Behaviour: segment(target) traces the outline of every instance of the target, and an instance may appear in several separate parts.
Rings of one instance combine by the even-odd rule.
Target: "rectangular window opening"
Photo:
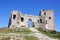
[[[16,17],[16,15],[13,15],[13,19],[17,18]]]
[[[25,19],[21,17],[21,21],[23,22],[24,20]]]
[[[40,23],[42,23],[42,19],[40,19]]]

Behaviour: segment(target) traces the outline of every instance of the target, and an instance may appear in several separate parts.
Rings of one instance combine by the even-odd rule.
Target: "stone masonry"
[[[29,28],[28,20],[29,21],[30,19],[33,23],[33,27],[41,27],[48,30],[55,30],[54,23],[54,11],[52,10],[41,10],[39,14],[39,16],[35,16],[31,15],[23,14],[20,12],[16,10],[14,10],[13,12],[12,10],[10,17],[9,16],[9,21],[8,28],[18,28],[22,27]]]

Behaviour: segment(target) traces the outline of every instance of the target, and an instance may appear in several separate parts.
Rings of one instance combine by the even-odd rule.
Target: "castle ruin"
[[[24,14],[23,14],[20,12],[15,10],[13,11],[12,12],[9,18],[9,22],[8,27],[11,28],[15,28],[13,27],[18,28],[22,27],[29,28],[28,20],[29,22],[29,20],[33,22],[33,26],[31,27],[41,27],[48,30],[55,30],[54,23],[54,11],[52,10],[41,10],[39,14],[39,16],[35,16]]]

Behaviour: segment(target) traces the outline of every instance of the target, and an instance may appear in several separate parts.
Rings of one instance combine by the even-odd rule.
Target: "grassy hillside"
[[[0,33],[5,34],[10,33],[23,34],[28,34],[32,32],[32,31],[27,28],[19,28],[15,30],[14,29],[2,28],[1,30],[0,28]],[[21,39],[25,40],[40,40],[38,38],[34,36],[29,36],[27,35],[23,36],[25,35],[21,35],[21,37],[20,36],[16,38],[20,38],[20,39],[15,39],[18,40],[23,40]],[[1,40],[10,40],[12,38],[8,36],[6,37],[4,37],[5,36],[0,34],[0,39]],[[15,40],[14,36],[12,39]],[[2,35],[3,37],[1,38]]]
[[[37,37],[33,36],[25,36],[24,39],[27,40],[39,40]]]
[[[4,37],[0,39],[3,40],[10,40],[10,37],[5,37],[7,38]]]
[[[32,31],[27,28],[20,28],[14,29],[2,28],[4,29],[0,29],[0,33],[17,33],[24,34],[28,34],[32,32]]]
[[[37,30],[38,30],[42,33],[52,38],[56,38],[60,39],[60,32],[59,32],[54,33],[56,34],[52,33],[52,31],[45,32],[47,31],[45,31],[41,28],[37,28]]]
[[[26,40],[39,40],[37,37],[33,36],[21,36],[24,38],[20,39],[15,39],[13,38],[11,39],[16,40],[23,40],[21,39]],[[10,40],[11,38],[9,37],[2,37],[0,40]]]
[[[0,33],[5,34],[10,33],[23,34],[27,34],[34,33],[32,31],[27,28],[20,28],[14,29],[2,28],[1,30],[0,28]],[[60,39],[60,32],[56,32],[55,34],[51,33],[51,31],[45,32],[47,31],[45,31],[41,28],[37,28],[37,30],[38,30],[42,33],[52,38],[56,38]],[[29,40],[37,40],[39,39],[33,36],[27,36],[27,35],[23,37],[24,39]],[[1,40],[8,39],[9,40],[11,38],[9,37],[5,38],[4,38]],[[18,38],[17,40],[19,40]]]

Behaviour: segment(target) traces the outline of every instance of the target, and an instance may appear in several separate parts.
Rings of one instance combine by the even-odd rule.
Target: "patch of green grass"
[[[32,31],[27,28],[20,28],[16,30],[16,33],[28,34],[32,32]]]
[[[25,36],[24,39],[27,40],[39,40],[37,37],[33,36]]]
[[[37,28],[40,32],[52,38],[56,38],[60,39],[60,32],[56,32],[56,34],[52,34],[51,31],[46,32],[41,28]]]
[[[10,40],[10,37],[5,37],[7,38],[4,37],[0,40]]]
[[[32,32],[32,31],[27,28],[16,28],[18,29],[13,30],[15,29],[0,29],[0,33],[17,33],[24,34],[28,34]]]
[[[19,40],[21,39],[17,39],[15,40]]]

